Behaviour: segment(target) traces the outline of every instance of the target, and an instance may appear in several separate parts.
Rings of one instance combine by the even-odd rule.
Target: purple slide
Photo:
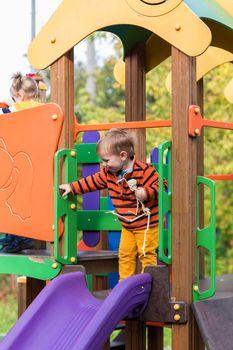
[[[118,284],[104,301],[99,300],[92,295],[87,288],[85,276],[82,272],[76,272],[62,275],[53,280],[38,296],[32,303],[12,328],[0,344],[0,350],[30,350],[34,349],[43,350],[100,350],[113,330],[120,320],[128,316],[135,317],[140,315],[144,309],[147,303],[151,287],[151,275],[146,273],[129,277]]]

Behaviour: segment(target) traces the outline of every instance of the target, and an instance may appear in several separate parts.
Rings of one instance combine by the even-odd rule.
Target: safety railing
[[[215,185],[214,181],[202,176],[197,176],[197,190],[196,194],[197,210],[197,228],[196,235],[197,233],[196,242],[197,251],[196,258],[196,268],[197,278],[196,282],[193,287],[193,297],[194,301],[202,300],[210,297],[214,295],[216,288],[216,213],[216,196]],[[210,189],[210,220],[209,225],[203,228],[199,228],[199,186],[202,184],[206,186]],[[199,263],[199,251],[202,246],[205,249],[209,252],[210,262],[210,284],[208,289],[200,292],[200,283],[199,272],[200,268]]]

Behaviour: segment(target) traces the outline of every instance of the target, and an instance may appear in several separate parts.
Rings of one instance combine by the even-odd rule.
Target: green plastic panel
[[[109,210],[108,208],[108,204],[109,200],[108,197],[100,197],[100,210],[105,210],[105,211]]]
[[[76,160],[77,164],[92,164],[99,163],[103,162],[101,160],[96,153],[96,143],[89,143],[87,144],[76,144],[74,145],[77,155],[77,156]]]
[[[202,176],[197,176],[197,192],[196,196],[197,206],[197,238],[196,242],[197,248],[197,258],[196,262],[197,280],[193,288],[193,297],[194,301],[202,300],[210,297],[214,295],[216,290],[216,199],[215,182]],[[210,222],[208,226],[201,229],[199,227],[199,187],[200,183],[206,186],[210,189]],[[210,258],[210,285],[208,290],[202,291],[199,290],[199,247],[204,247],[209,252]]]
[[[168,164],[163,164],[163,174],[164,178],[168,181],[168,175],[169,169]],[[159,172],[159,164],[155,163],[151,163],[154,167],[157,172]]]
[[[145,28],[127,24],[122,24],[120,25],[116,25],[110,26],[103,28],[103,30],[114,34],[119,37],[122,42],[123,50],[124,51],[123,55],[124,59],[128,54],[131,49],[139,42],[146,42],[151,35],[153,33],[146,29]]]
[[[221,25],[229,27],[231,29],[233,29],[233,18],[214,0],[185,0],[185,2],[193,11],[196,15],[203,19],[207,18],[220,23]],[[228,0],[229,2],[233,0]]]
[[[59,190],[59,183],[61,183],[60,165],[61,161],[65,163],[63,164],[64,172],[63,183],[69,183],[77,180],[77,172],[76,151],[71,149],[61,149],[56,153],[55,158],[55,166],[54,203],[54,212],[55,222],[54,224],[55,232],[54,249],[55,259],[63,264],[67,264],[76,263],[75,258],[76,260],[77,254],[77,219],[76,210],[77,200],[75,196],[69,195],[64,198],[60,195]],[[59,247],[59,232],[62,228],[62,221],[64,226],[63,228],[64,250],[61,254]],[[72,205],[74,207],[72,210]]]
[[[171,146],[171,141],[165,141],[159,148],[159,170],[158,168],[159,176],[159,259],[163,262],[167,264],[171,264],[172,262],[172,209],[171,202],[172,182],[171,155],[172,157]],[[168,189],[166,192],[164,189],[163,181],[164,177],[168,183]],[[164,221],[166,217],[166,224],[167,228],[164,227]]]
[[[61,269],[61,264],[57,263],[53,259],[48,257],[44,258],[37,256],[28,256],[11,254],[11,255],[4,254],[0,256],[0,274],[10,274],[21,275],[38,279],[43,280],[50,280],[56,277],[60,273]]]
[[[79,230],[94,231],[108,230],[106,231],[117,231],[121,230],[121,226],[119,222],[118,218],[110,213],[106,213],[106,210],[78,210],[77,213],[77,229]]]

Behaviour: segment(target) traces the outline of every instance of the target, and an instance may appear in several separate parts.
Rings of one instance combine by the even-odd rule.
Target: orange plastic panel
[[[53,224],[54,222],[53,173],[54,153],[56,152],[63,122],[63,113],[60,107],[55,104],[47,104],[41,106],[12,113],[0,116],[0,162],[1,166],[0,177],[0,232],[9,233],[41,240],[50,241],[54,240]]]

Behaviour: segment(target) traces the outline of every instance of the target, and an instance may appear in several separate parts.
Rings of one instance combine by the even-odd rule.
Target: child
[[[30,77],[21,75],[23,74],[18,72],[12,76],[12,84],[10,90],[11,96],[14,103],[12,107],[0,108],[0,114],[3,114],[13,112],[20,110],[34,107],[40,105],[40,103],[34,100],[38,97],[38,86],[35,80]],[[5,238],[0,239],[0,245],[3,246],[3,251],[7,253],[15,253],[20,251],[24,249],[30,249],[34,247],[34,240],[10,234],[7,234]]]
[[[157,263],[156,249],[158,245],[158,173],[154,170],[153,166],[135,159],[134,144],[132,138],[126,130],[120,129],[112,129],[103,136],[97,144],[97,153],[103,162],[103,169],[95,174],[68,184],[63,184],[59,186],[63,196],[69,193],[75,195],[108,188],[111,199],[116,210],[114,214],[118,216],[122,227],[122,231],[119,249],[119,267],[120,281],[136,273],[136,258],[138,253],[142,268],[143,273],[145,266],[154,265]]]

